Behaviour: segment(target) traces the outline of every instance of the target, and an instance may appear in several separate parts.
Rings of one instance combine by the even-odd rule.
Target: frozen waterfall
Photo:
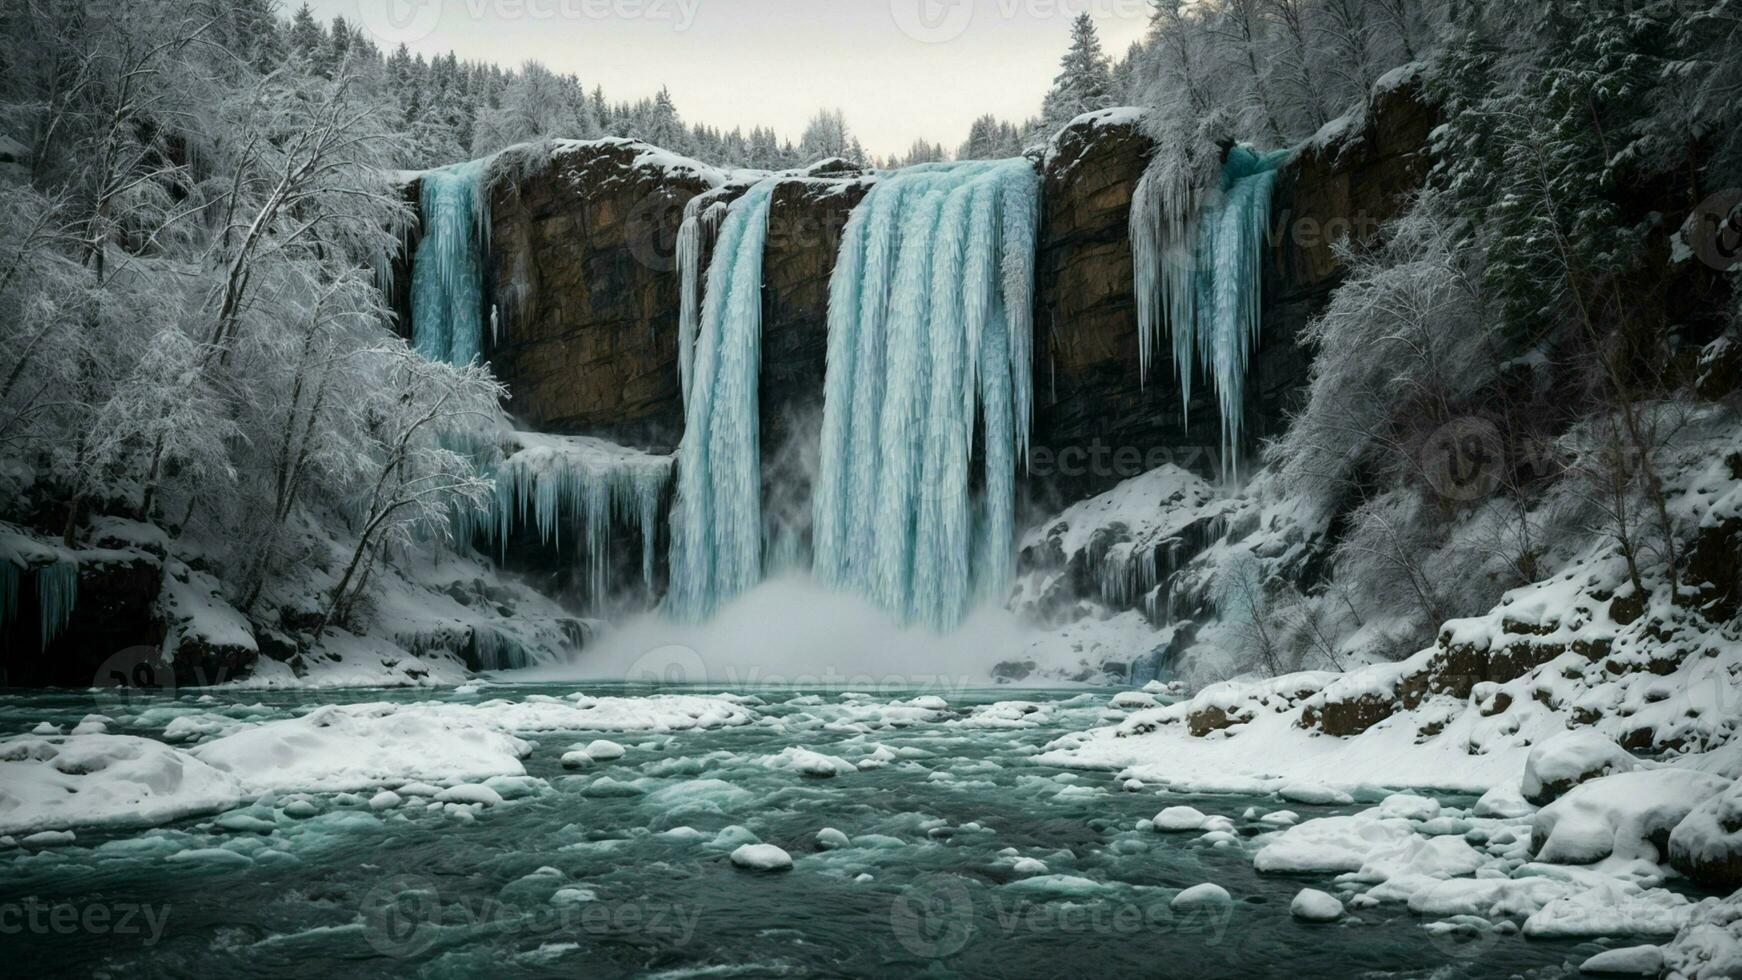
[[[1261,153],[1242,143],[1228,149],[1218,184],[1200,199],[1177,170],[1151,163],[1134,194],[1130,222],[1135,271],[1141,372],[1147,377],[1156,340],[1166,333],[1170,339],[1184,417],[1191,399],[1194,367],[1201,368],[1215,389],[1221,420],[1222,464],[1225,474],[1237,469],[1244,424],[1243,414],[1247,365],[1260,333],[1263,251],[1276,175],[1289,150]]]
[[[419,179],[419,208],[423,235],[414,254],[411,302],[413,348],[427,359],[460,364],[469,363],[481,355],[484,320],[484,259],[489,235],[488,204],[484,182],[488,160],[476,160],[426,172]]]
[[[813,498],[814,572],[824,583],[865,594],[901,619],[946,628],[958,624],[978,598],[1002,593],[1014,574],[1014,471],[1026,453],[1032,402],[1031,371],[1033,269],[1040,180],[1029,160],[920,165],[880,178],[849,219],[830,286],[828,354],[820,469]],[[978,432],[984,479],[977,486],[970,473]]]
[[[672,516],[670,610],[680,618],[699,620],[711,615],[722,602],[756,585],[761,579],[761,477],[758,393],[761,353],[762,267],[772,195],[780,176],[765,178],[730,204],[719,224],[698,317],[679,326],[682,333],[694,332],[694,350],[685,355],[686,426],[679,450],[677,494]],[[698,255],[699,243],[692,237],[687,255]]]

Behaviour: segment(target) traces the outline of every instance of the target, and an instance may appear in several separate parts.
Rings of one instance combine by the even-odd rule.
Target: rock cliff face
[[[513,395],[509,408],[526,426],[544,431],[595,435],[663,452],[676,448],[684,428],[676,336],[680,286],[674,250],[684,205],[704,191],[728,199],[743,190],[729,176],[632,141],[604,141],[529,152],[499,168],[490,193],[492,216],[487,288],[501,332],[484,349]],[[1188,412],[1182,412],[1165,344],[1145,381],[1140,375],[1129,222],[1131,198],[1152,148],[1134,121],[1100,120],[1067,129],[1043,164],[1045,186],[1037,265],[1034,455],[1026,489],[1032,513],[1051,513],[1166,462],[1209,476],[1219,469],[1220,424],[1210,387],[1199,383]],[[1364,122],[1308,144],[1284,169],[1277,182],[1265,269],[1263,330],[1248,382],[1247,451],[1282,428],[1306,381],[1309,358],[1296,339],[1342,277],[1331,246],[1341,236],[1371,237],[1425,175],[1427,136],[1436,119],[1409,82],[1381,93]],[[842,231],[872,179],[833,165],[784,181],[774,193],[764,265],[762,371],[759,391],[765,513],[773,525],[770,547],[808,533],[808,506],[826,365],[828,287]]]
[[[1036,413],[1033,444],[1040,449],[1029,484],[1033,505],[1049,513],[1168,461],[1206,475],[1216,471],[1221,426],[1210,387],[1200,380],[1188,412],[1182,413],[1172,360],[1163,343],[1146,382],[1140,375],[1132,258],[1128,229],[1130,203],[1152,147],[1133,122],[1084,122],[1063,132],[1045,166],[1046,192],[1037,264]],[[1306,146],[1281,172],[1274,197],[1263,285],[1263,327],[1247,381],[1247,450],[1280,431],[1302,388],[1310,361],[1296,339],[1342,277],[1331,243],[1347,235],[1370,238],[1425,176],[1427,136],[1437,118],[1408,83],[1382,93],[1363,125]]]
[[[670,450],[680,440],[683,422],[677,363],[678,280],[674,247],[686,201],[720,182],[719,175],[704,168],[673,165],[669,157],[633,141],[601,141],[554,152],[529,153],[505,165],[490,189],[491,221],[487,279],[499,326],[496,338],[486,338],[485,352],[512,393],[509,410],[529,428],[557,433],[596,435],[629,444]]]

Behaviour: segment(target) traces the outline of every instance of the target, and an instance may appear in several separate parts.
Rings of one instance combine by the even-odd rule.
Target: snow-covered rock
[[[787,870],[792,868],[793,862],[789,854],[779,847],[769,844],[745,844],[735,849],[730,855],[730,859],[734,865],[755,870],[766,871]]]
[[[848,847],[850,843],[849,839],[845,833],[835,828],[825,827],[816,834],[816,845],[823,850],[834,850]]]
[[[610,761],[622,758],[627,753],[623,746],[613,741],[603,739],[599,739],[588,744],[584,751],[591,760],[598,761]]]
[[[1694,808],[1673,830],[1669,839],[1669,862],[1677,871],[1708,887],[1723,889],[1742,889],[1742,781]]]
[[[1661,947],[1644,945],[1608,950],[1591,956],[1580,965],[1580,972],[1589,975],[1613,976],[1658,977],[1663,970],[1664,956]]]
[[[1294,899],[1291,904],[1291,914],[1294,918],[1308,922],[1332,922],[1341,918],[1345,910],[1341,901],[1334,896],[1322,891],[1311,889],[1303,889]]]
[[[801,746],[791,746],[776,755],[764,757],[760,762],[768,768],[784,770],[810,778],[828,778],[855,773],[859,770],[855,765],[840,758],[809,750]]]
[[[1664,947],[1665,975],[1670,980],[1731,980],[1742,975],[1742,891],[1723,900],[1703,902],[1674,939]]]
[[[1232,897],[1226,889],[1216,883],[1203,883],[1183,890],[1171,900],[1171,907],[1175,909],[1185,909],[1209,906],[1224,906],[1232,903]]]
[[[1196,830],[1201,830],[1209,817],[1204,816],[1203,811],[1187,806],[1171,806],[1156,815],[1149,823],[1164,834],[1181,834]]]
[[[1546,806],[1579,784],[1610,774],[1630,771],[1636,767],[1636,760],[1610,738],[1592,729],[1584,728],[1567,731],[1552,737],[1533,748],[1527,757],[1520,790],[1523,799],[1537,806]]]
[[[1661,862],[1667,855],[1658,854],[1657,842],[1663,841],[1693,810],[1730,786],[1728,778],[1693,771],[1668,768],[1625,772],[1581,784],[1536,814],[1532,828],[1533,847],[1539,861],[1561,864],[1590,864],[1612,856],[1623,859]]]

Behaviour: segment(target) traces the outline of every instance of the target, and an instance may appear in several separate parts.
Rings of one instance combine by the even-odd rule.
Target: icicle
[[[18,614],[20,589],[22,570],[12,559],[0,555],[0,636],[4,636]]]
[[[1014,476],[1019,454],[1025,453],[1031,405],[1033,247],[1039,185],[1031,162],[1018,160],[914,166],[883,178],[857,207],[847,227],[831,283],[829,352],[820,466],[813,504],[814,571],[824,582],[868,595],[900,618],[945,628],[958,624],[976,600],[1007,589],[1013,569]],[[977,418],[983,420],[984,489],[978,501],[972,500],[970,472]]]
[[[467,364],[481,355],[484,324],[484,257],[487,251],[489,230],[488,200],[484,183],[488,160],[477,160],[423,173],[418,188],[422,238],[414,256],[411,300],[413,348],[428,359]]]
[[[721,603],[755,585],[761,576],[761,503],[758,386],[761,345],[762,266],[770,206],[778,175],[760,182],[731,204],[721,225],[707,275],[707,284],[687,382],[686,426],[679,452],[677,494],[672,520],[670,609],[680,617],[697,621],[710,615]]]
[[[680,275],[679,353],[680,389],[687,405],[694,357],[694,347],[700,320],[704,288],[701,254],[713,241],[728,210],[725,204],[702,194],[687,201],[679,232],[676,249]]]
[[[563,533],[580,536],[579,546],[587,571],[590,594],[595,603],[603,603],[610,594],[609,561],[614,526],[635,527],[642,539],[642,580],[648,595],[652,596],[660,504],[672,477],[673,458],[639,452],[587,437],[566,437],[519,433],[516,437],[525,447],[498,466],[494,475],[497,496],[488,513],[467,515],[459,532],[464,541],[480,536],[488,546],[504,551],[515,525],[532,525],[545,545],[561,546]]]
[[[46,648],[68,625],[77,602],[78,592],[79,567],[75,559],[63,558],[51,564],[38,567],[35,573],[35,583],[38,597],[42,647]]]
[[[1233,146],[1221,167],[1220,184],[1203,200],[1186,168],[1166,165],[1157,156],[1134,192],[1130,223],[1139,324],[1140,371],[1146,379],[1153,357],[1154,340],[1165,332],[1170,335],[1183,416],[1190,408],[1195,368],[1203,370],[1215,389],[1221,422],[1222,464],[1226,476],[1237,470],[1244,429],[1244,385],[1247,368],[1260,333],[1263,247],[1276,173],[1289,151],[1260,154],[1247,145]]]

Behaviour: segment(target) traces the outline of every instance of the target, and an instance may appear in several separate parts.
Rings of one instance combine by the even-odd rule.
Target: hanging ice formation
[[[669,608],[678,618],[705,619],[724,601],[754,586],[761,578],[761,490],[758,392],[761,352],[762,267],[771,198],[780,176],[763,179],[734,201],[721,217],[698,316],[680,325],[680,331],[695,331],[684,383],[686,424],[678,455],[676,496],[671,523]],[[692,237],[689,256],[699,255],[699,241]]]
[[[1032,402],[1031,369],[1033,266],[1040,182],[1029,160],[911,166],[879,180],[849,219],[831,282],[827,371],[820,469],[813,498],[814,572],[825,583],[865,594],[900,619],[946,629],[960,622],[978,598],[1002,593],[1014,576],[1014,471],[1026,453]],[[978,431],[985,478],[977,486],[970,473]]]
[[[1243,430],[1244,384],[1249,359],[1260,333],[1263,248],[1277,170],[1289,155],[1287,150],[1261,153],[1242,143],[1228,149],[1218,184],[1201,200],[1181,171],[1152,163],[1134,193],[1130,222],[1139,324],[1140,371],[1147,378],[1156,340],[1165,334],[1170,337],[1184,417],[1191,399],[1194,367],[1201,368],[1215,389],[1220,414],[1223,470],[1230,475],[1237,467]]]
[[[418,181],[422,237],[414,254],[411,302],[413,348],[427,359],[466,365],[481,355],[484,324],[483,267],[489,232],[488,205],[484,179],[489,160],[477,160],[425,172]]]
[[[694,357],[695,340],[700,325],[704,287],[701,253],[713,243],[729,209],[727,203],[705,193],[691,198],[686,204],[676,246],[676,254],[680,275],[679,355],[680,389],[687,404]]]
[[[66,553],[37,546],[17,534],[0,533],[0,634],[4,634],[19,613],[23,584],[27,576],[33,579],[37,600],[40,644],[44,649],[68,626],[77,603],[79,570],[77,560]],[[31,560],[31,552],[36,553],[36,561]],[[47,563],[40,560],[49,555]]]
[[[546,545],[561,545],[564,534],[579,535],[588,575],[589,595],[596,604],[611,595],[609,568],[612,527],[619,524],[636,528],[642,539],[641,569],[644,588],[652,595],[660,503],[672,476],[673,458],[650,454],[591,438],[515,433],[522,448],[494,469],[496,497],[487,514],[473,514],[460,532],[464,540],[480,537],[501,555],[515,526],[531,524]]]

